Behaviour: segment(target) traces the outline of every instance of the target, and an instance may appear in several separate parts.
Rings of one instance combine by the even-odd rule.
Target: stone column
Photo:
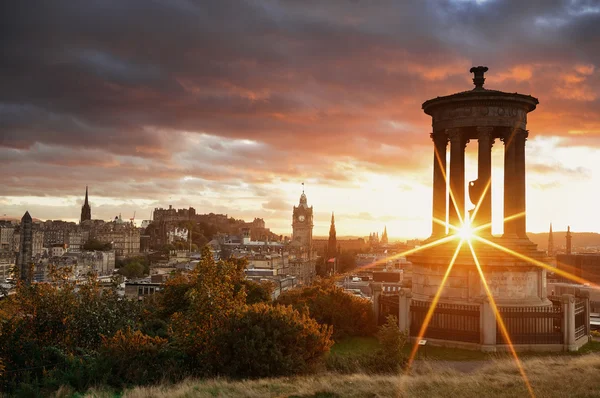
[[[399,312],[398,316],[399,322],[399,329],[402,331],[406,331],[408,336],[410,333],[410,322],[411,318],[410,309],[412,298],[412,294],[410,289],[401,289],[399,293]]]
[[[446,168],[446,160],[447,138],[445,132],[432,132],[431,137],[434,143],[433,170],[433,192],[432,213],[434,221],[432,221],[432,237],[439,237],[446,234],[446,227],[438,222],[447,222],[446,203],[446,182],[445,178]],[[439,220],[436,222],[435,219]]]
[[[464,218],[465,200],[465,178],[464,174],[465,148],[467,141],[460,129],[455,128],[446,130],[451,144],[450,167],[450,190],[453,195],[448,194],[450,199],[449,206],[449,224],[456,227],[460,226],[460,217]]]
[[[561,297],[561,301],[563,309],[563,321],[564,351],[576,351],[577,347],[575,343],[575,297],[570,294],[563,294]]]
[[[375,320],[375,324],[379,326],[380,308],[380,299],[382,291],[382,284],[380,283],[371,283],[372,297],[373,309]]]
[[[515,177],[516,181],[515,186],[515,213],[523,215],[515,220],[516,232],[519,238],[527,239],[526,230],[526,218],[525,214],[526,208],[526,182],[525,159],[525,145],[528,134],[526,130],[519,129],[515,133],[514,143],[515,147]]]
[[[517,211],[516,201],[518,195],[517,191],[516,170],[516,150],[515,139],[516,133],[514,129],[508,129],[502,138],[504,142],[504,218],[514,216]],[[504,237],[513,238],[517,238],[516,229],[516,221],[512,219],[504,222]]]
[[[492,306],[488,297],[486,296],[482,301],[480,314],[481,318],[480,324],[481,338],[480,336],[481,351],[488,352],[496,352],[496,335],[497,331],[496,324],[496,315],[493,310]]]
[[[491,235],[492,207],[491,183],[486,192],[485,189],[491,181],[492,158],[491,153],[494,140],[492,135],[493,131],[493,127],[477,127],[478,139],[478,179],[477,181],[479,194],[483,196],[480,207],[475,216],[476,219],[470,221],[474,222],[474,226],[489,224],[489,226],[481,230],[481,234]],[[478,196],[476,200],[480,200]]]

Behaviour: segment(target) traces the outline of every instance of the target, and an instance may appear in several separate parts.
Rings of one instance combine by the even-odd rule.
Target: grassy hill
[[[213,397],[295,397],[299,398],[318,397],[326,398],[343,397],[464,397],[525,397],[530,396],[513,360],[508,359],[487,361],[475,361],[469,372],[463,373],[444,362],[429,361],[417,363],[413,371],[407,376],[391,375],[387,376],[362,374],[344,375],[328,373],[316,376],[240,381],[229,381],[221,379],[205,380],[189,380],[175,385],[135,388],[124,392],[122,398]],[[531,358],[524,360],[524,367],[536,397],[600,397],[600,379],[597,375],[600,364],[600,354],[589,354],[575,357],[566,356]],[[114,397],[112,392],[93,390],[87,393],[87,397]],[[64,390],[57,395],[63,397],[72,396]]]

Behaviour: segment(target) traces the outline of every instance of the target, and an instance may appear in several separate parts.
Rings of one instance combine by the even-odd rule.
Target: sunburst
[[[454,194],[450,188],[450,203],[455,207],[460,225],[453,225],[446,221],[433,218],[434,222],[445,226],[448,235],[431,240],[423,245],[379,260],[368,265],[363,268],[369,268],[388,261],[433,248],[456,240],[458,243],[423,321],[410,353],[405,371],[409,371],[414,361],[419,348],[418,342],[426,335],[427,329],[432,318],[444,287],[460,252],[465,242],[469,247],[470,251],[483,287],[492,307],[500,330],[503,335],[521,376],[531,397],[535,397],[534,391],[529,381],[523,366],[519,358],[505,324],[486,279],[472,242],[477,242],[499,250],[538,267],[549,270],[575,282],[588,285],[592,288],[600,289],[599,285],[594,284],[587,280],[560,269],[556,268],[480,236],[479,232],[491,226],[491,222],[476,226],[475,221],[483,200],[492,183],[489,178],[483,192],[473,210],[471,220],[466,213],[464,217],[455,200]],[[525,217],[525,211],[504,217],[503,222]],[[445,170],[442,164],[439,153],[435,150],[435,156],[445,181],[447,182]]]

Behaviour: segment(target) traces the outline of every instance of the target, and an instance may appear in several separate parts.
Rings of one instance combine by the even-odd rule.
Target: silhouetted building
[[[570,255],[572,251],[572,236],[570,230],[570,226],[568,226],[566,237],[566,254]]]
[[[314,249],[312,241],[313,223],[313,206],[309,207],[307,203],[307,198],[303,190],[300,199],[299,206],[293,206],[292,241],[290,244],[290,254],[289,258],[290,268],[290,273],[298,278],[299,283],[311,283],[316,274],[316,253]]]
[[[21,220],[20,229],[20,243],[17,261],[17,265],[20,275],[20,279],[27,283],[31,283],[30,276],[30,268],[32,261],[33,231],[33,221],[28,211],[27,210]]]
[[[85,200],[81,210],[81,213],[80,222],[85,222],[83,221],[91,220],[91,208],[88,201],[88,188],[86,185],[86,189]]]
[[[388,237],[387,232],[387,228],[385,225],[384,230],[381,239],[381,244],[388,244]]]
[[[337,241],[336,234],[335,221],[333,212],[332,211],[331,223],[330,227],[328,243],[326,257],[327,260],[336,256],[337,254]]]
[[[191,207],[187,209],[174,209],[171,204],[168,209],[159,208],[155,208],[153,215],[153,221],[162,222],[160,221],[168,222],[189,221],[194,219],[196,215],[195,209]]]
[[[293,207],[292,241],[298,245],[305,248],[310,248],[312,245],[313,217],[313,206],[309,207],[307,204],[307,198],[303,190],[300,198],[299,205]]]

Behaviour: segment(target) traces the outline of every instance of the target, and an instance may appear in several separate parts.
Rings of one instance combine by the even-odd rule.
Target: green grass
[[[348,337],[339,341],[335,343],[331,349],[331,353],[342,356],[348,356],[364,354],[369,352],[373,352],[377,351],[381,347],[378,341],[375,337]]]
[[[123,398],[179,398],[215,396],[233,398],[293,397],[302,398],[333,398],[392,397],[415,398],[419,397],[438,398],[454,397],[469,398],[489,397],[500,398],[527,397],[528,393],[520,373],[517,369],[512,359],[490,361],[466,374],[454,370],[424,363],[420,370],[406,374],[387,375],[322,373],[295,377],[237,381],[221,379],[195,380],[186,380],[176,384],[137,387],[124,391]],[[536,397],[553,398],[571,397],[578,398],[598,397],[600,389],[600,379],[596,376],[600,365],[600,354],[573,356],[564,355],[545,358],[528,358],[523,361],[523,366]],[[113,393],[97,390],[87,395],[96,398],[112,397]],[[64,393],[60,398],[70,396]]]
[[[486,353],[476,350],[471,350],[441,347],[427,346],[420,348],[417,354],[417,359],[453,361],[469,361],[498,359],[502,359],[513,356],[508,352]],[[331,353],[340,356],[349,357],[377,351],[381,347],[378,341],[375,337],[349,337],[341,340],[335,343],[331,349]],[[578,356],[593,353],[600,353],[600,341],[592,341],[576,352],[531,352],[527,351],[518,353],[519,357],[573,356]],[[404,354],[409,355],[412,347],[409,343],[403,347]]]

